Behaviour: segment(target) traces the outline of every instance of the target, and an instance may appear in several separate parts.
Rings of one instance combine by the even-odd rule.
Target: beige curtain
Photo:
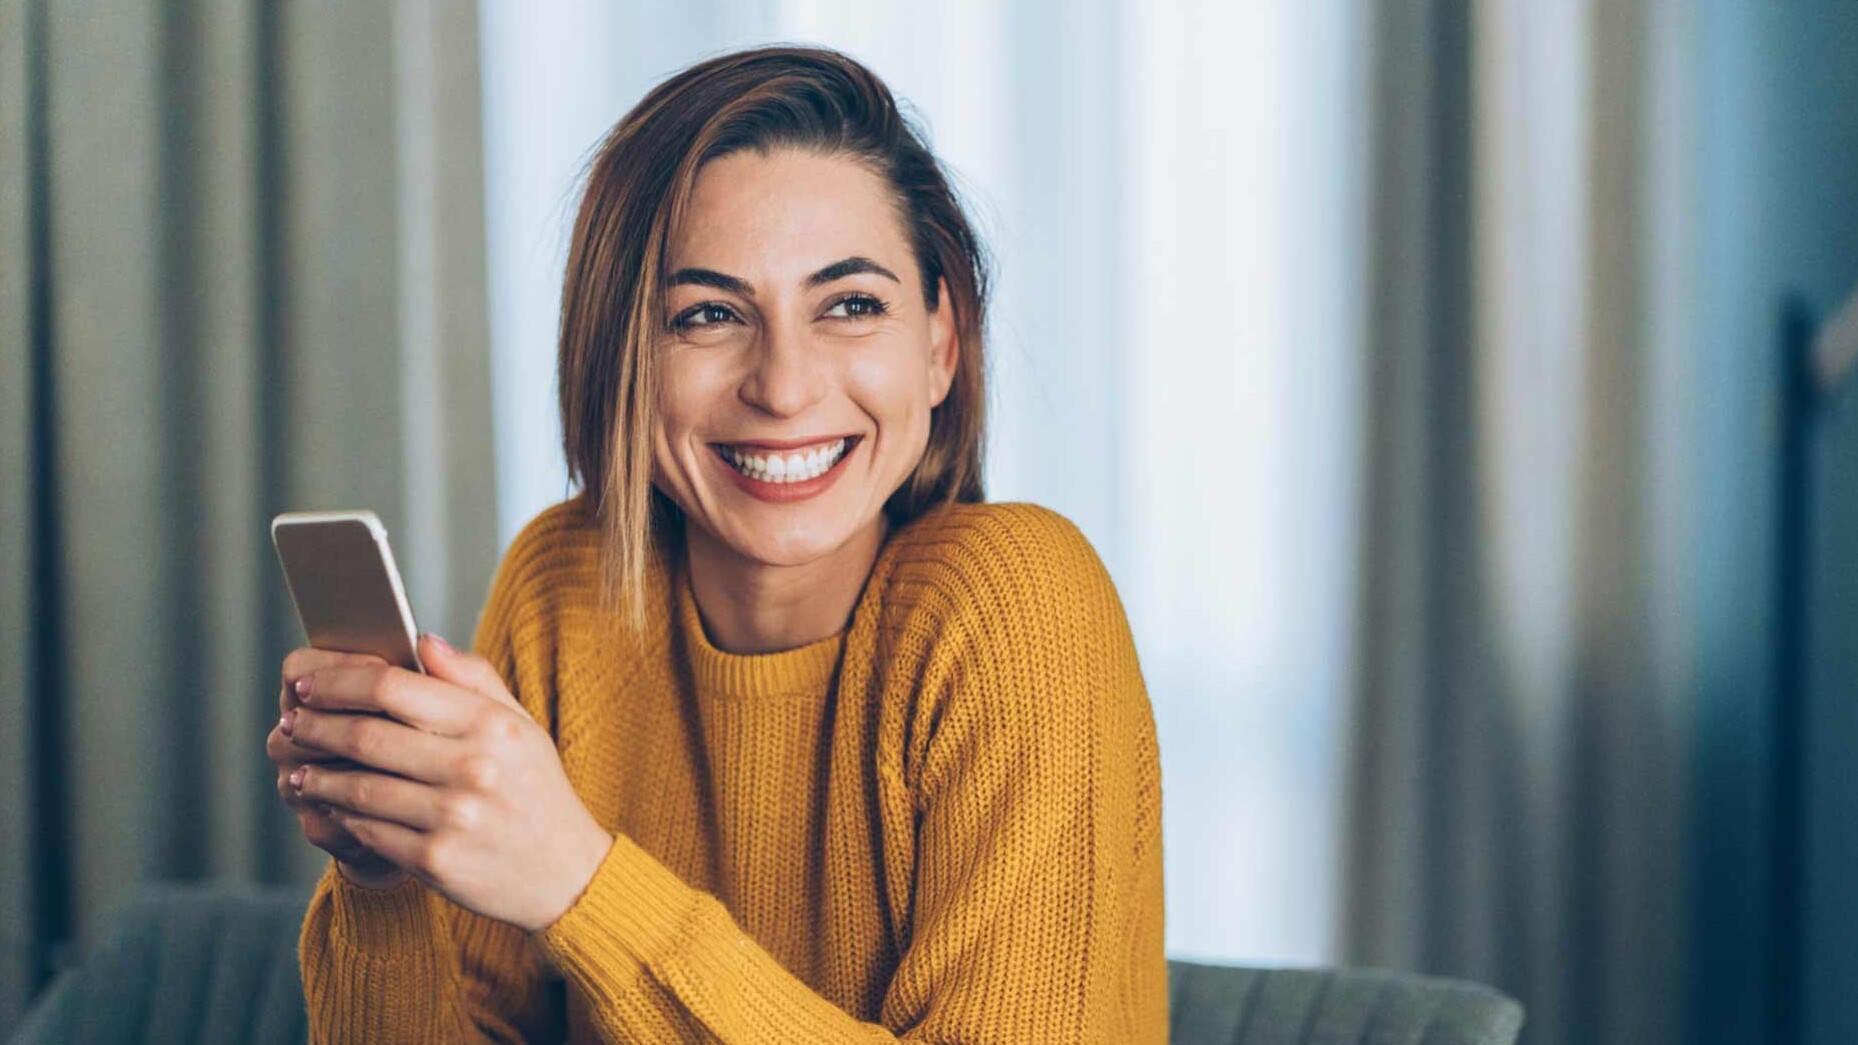
[[[276,800],[261,741],[274,721],[278,661],[300,639],[268,542],[267,521],[277,510],[371,506],[387,521],[423,627],[467,640],[496,558],[486,326],[475,4],[434,0],[332,5],[225,0],[125,4],[86,0],[0,0],[0,827],[0,1035],[72,946],[94,936],[100,913],[141,879],[210,877],[307,882],[322,863]]]
[[[1525,1040],[1536,1045],[1676,1045],[1684,1039],[1684,927],[1690,605],[1684,571],[1689,503],[1686,344],[1687,4],[1594,1],[1559,4],[1453,2],[1374,5],[1370,358],[1361,619],[1339,946],[1344,961],[1475,977],[1515,994],[1529,1009]]]

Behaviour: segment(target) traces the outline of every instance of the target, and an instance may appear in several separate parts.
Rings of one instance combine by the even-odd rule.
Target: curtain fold
[[[262,742],[275,719],[278,662],[301,638],[268,541],[268,519],[282,509],[372,507],[387,521],[422,626],[467,641],[496,559],[484,277],[475,5],[428,0],[334,7],[213,0],[154,5],[6,0],[0,9],[0,514],[0,805],[0,1028],[10,1024],[72,943],[90,938],[100,912],[141,879],[209,877],[306,883],[322,865],[276,797]]]
[[[1475,977],[1516,994],[1527,1007],[1529,1043],[1682,1041],[1687,627],[1692,620],[1683,574],[1688,504],[1682,281],[1670,278],[1685,220],[1663,201],[1683,197],[1683,76],[1671,68],[1687,51],[1678,4],[1536,6],[1450,3],[1377,6],[1374,18],[1368,415],[1359,624],[1339,954],[1344,961]]]
[[[31,800],[37,775],[33,732],[21,727],[34,703],[38,630],[27,626],[34,616],[36,518],[41,477],[32,457],[36,429],[33,399],[36,266],[32,249],[34,234],[28,191],[34,180],[26,148],[37,130],[29,115],[36,112],[28,13],[23,0],[0,1],[0,1033],[15,1020],[39,974],[32,873],[39,820]]]

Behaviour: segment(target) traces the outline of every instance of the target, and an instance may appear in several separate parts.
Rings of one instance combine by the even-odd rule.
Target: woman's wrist
[[[614,842],[614,836],[589,818],[587,830],[577,833],[579,840],[575,848],[578,855],[568,859],[564,887],[556,891],[556,902],[549,905],[533,923],[522,927],[531,932],[541,932],[556,921],[575,905],[586,891]]]

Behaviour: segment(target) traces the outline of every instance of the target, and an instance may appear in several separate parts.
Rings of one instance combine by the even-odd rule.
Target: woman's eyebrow
[[[669,286],[696,285],[721,290],[751,299],[754,295],[753,286],[745,280],[712,270],[699,268],[685,268],[677,271],[670,277]]]
[[[895,274],[867,257],[859,256],[852,256],[828,265],[809,276],[804,284],[809,288],[814,288],[851,275],[865,273],[880,275],[897,283],[901,282]]]
[[[747,298],[754,298],[754,286],[741,278],[704,268],[682,268],[673,273],[669,280],[669,286],[696,285],[721,290]],[[852,256],[830,264],[806,277],[805,286],[810,289],[856,274],[868,273],[878,275],[900,284],[900,280],[893,272],[869,258],[861,256]]]

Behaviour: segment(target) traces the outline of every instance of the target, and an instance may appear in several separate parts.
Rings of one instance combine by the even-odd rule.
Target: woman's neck
[[[719,650],[739,654],[758,654],[794,649],[837,634],[845,628],[872,570],[886,533],[888,521],[881,512],[876,522],[821,559],[795,566],[776,566],[745,558],[686,521],[685,545],[693,595],[708,638]]]

